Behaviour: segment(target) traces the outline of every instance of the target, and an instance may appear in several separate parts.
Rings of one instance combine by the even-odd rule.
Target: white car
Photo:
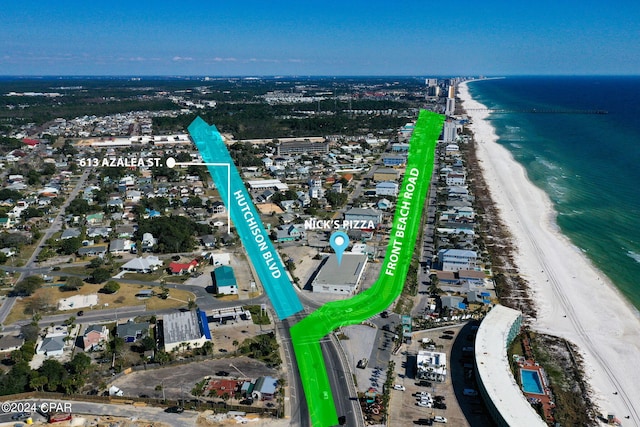
[[[433,419],[434,422],[443,423],[447,423],[447,418],[442,416],[435,416]]]
[[[392,387],[396,390],[404,391],[406,390],[405,386],[398,384],[396,384]]]

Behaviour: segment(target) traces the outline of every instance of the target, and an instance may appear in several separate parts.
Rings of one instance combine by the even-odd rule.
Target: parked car
[[[432,407],[432,404],[430,402],[424,401],[420,401],[416,403],[416,405],[421,407],[430,408]]]
[[[442,416],[435,416],[433,419],[434,422],[443,423],[447,423],[447,418]]]
[[[398,384],[396,384],[392,387],[396,390],[405,391],[405,386]]]
[[[433,407],[437,409],[443,409],[443,410],[447,409],[447,405],[444,403],[439,401],[435,401],[437,402],[434,402]]]
[[[388,318],[389,316],[388,312],[387,311],[383,311],[382,313],[381,311],[381,317],[384,318]]]
[[[478,392],[474,389],[464,389],[463,391],[463,395],[465,396],[469,396],[473,397],[478,396]]]
[[[433,421],[429,418],[422,418],[415,421],[414,420],[414,424],[419,425],[433,426]]]
[[[173,406],[165,409],[165,412],[170,413],[182,413],[184,412],[184,408],[179,406]]]
[[[217,376],[223,376],[225,377],[230,375],[230,373],[226,371],[224,371],[220,370],[222,371],[218,371],[214,374]]]
[[[368,359],[366,358],[362,358],[364,359],[359,360],[357,364],[357,367],[361,369],[365,369],[368,364]]]
[[[77,312],[77,316],[82,316],[84,315],[84,311],[82,310],[81,310]]]
[[[13,415],[11,416],[12,420],[22,420],[30,417],[32,413],[28,412],[21,412]]]

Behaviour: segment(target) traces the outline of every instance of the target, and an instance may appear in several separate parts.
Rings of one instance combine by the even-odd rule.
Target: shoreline
[[[498,136],[488,119],[489,112],[481,110],[487,107],[471,98],[466,81],[459,85],[458,95],[472,123],[470,127],[476,142],[476,153],[482,172],[500,216],[511,234],[515,250],[515,262],[523,278],[527,281],[537,312],[537,319],[529,319],[534,330],[564,338],[577,345],[584,360],[585,380],[590,385],[594,399],[602,414],[613,413],[623,421],[625,426],[635,425],[640,427],[640,376],[635,367],[640,355],[640,314],[604,274],[600,272],[581,250],[562,233],[556,222],[556,212],[548,195],[529,180],[525,168],[515,160],[507,148],[497,143]]]

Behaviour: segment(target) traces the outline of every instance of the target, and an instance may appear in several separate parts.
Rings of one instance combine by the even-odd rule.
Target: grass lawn
[[[189,300],[195,300],[195,295],[188,291],[176,289],[169,289],[169,298],[164,300],[156,296],[144,299],[140,299],[135,296],[140,290],[151,289],[158,291],[157,287],[121,283],[121,289],[116,294],[105,294],[97,292],[102,288],[103,284],[89,284],[85,283],[79,291],[63,292],[56,286],[44,287],[35,292],[32,296],[17,300],[11,312],[4,323],[8,325],[19,320],[30,319],[32,315],[25,312],[30,301],[36,298],[41,298],[56,307],[58,299],[67,298],[74,295],[81,295],[98,294],[98,307],[101,308],[106,303],[110,309],[126,306],[146,305],[147,310],[159,310],[182,307],[186,305]],[[44,316],[54,314],[64,314],[75,315],[76,310],[58,311],[56,310],[52,312],[40,313]]]
[[[60,270],[56,272],[58,276],[64,276],[66,272],[67,274],[70,273],[83,275],[88,276],[90,275],[92,270],[87,267],[86,265],[80,266],[73,266],[73,264],[69,265],[71,266],[63,266]]]
[[[19,254],[16,255],[13,262],[16,267],[24,266],[28,260],[31,256],[38,245],[39,241],[29,245],[25,245],[20,248]],[[9,261],[5,264],[9,264],[12,262]]]
[[[158,281],[167,274],[161,269],[151,273],[135,273],[131,272],[127,273],[122,276],[123,279],[131,280],[148,281],[146,282],[153,281]]]
[[[189,274],[184,274],[186,275],[167,275],[163,278],[165,282],[170,283],[174,283],[181,284],[185,282],[190,276]]]

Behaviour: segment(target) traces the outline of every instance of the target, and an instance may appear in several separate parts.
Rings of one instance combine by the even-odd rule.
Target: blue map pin
[[[349,238],[347,234],[341,231],[336,231],[331,235],[330,240],[330,245],[334,250],[336,254],[337,259],[339,266],[341,263],[342,257],[345,250],[349,244]]]

